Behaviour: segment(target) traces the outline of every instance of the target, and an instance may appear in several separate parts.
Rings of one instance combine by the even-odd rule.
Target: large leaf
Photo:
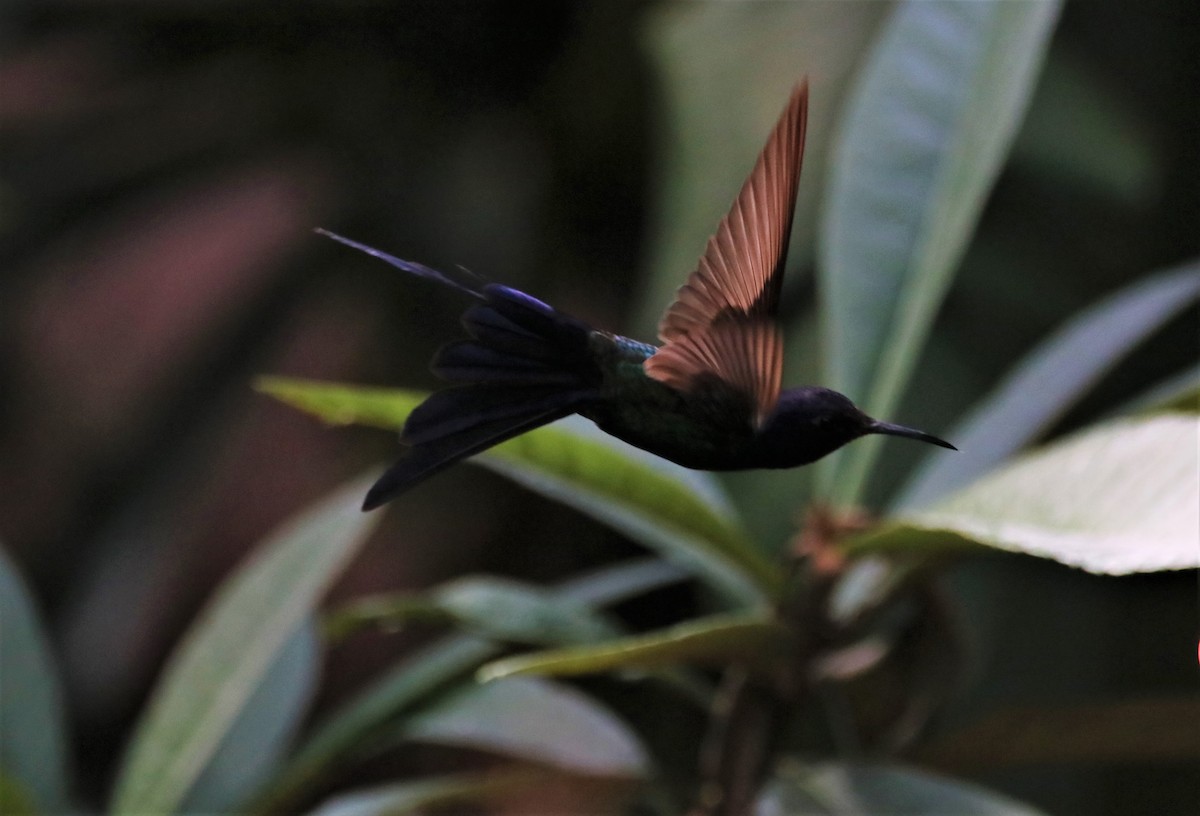
[[[966,247],[1025,108],[1059,10],[1058,2],[1019,3],[924,0],[901,3],[886,26],[850,101],[835,148],[819,247],[830,386],[851,396],[871,415],[891,419],[951,277]],[[823,475],[825,491],[842,504],[859,500],[881,440],[873,437],[848,448]]]
[[[786,635],[780,624],[758,615],[739,614],[713,616],[690,621],[652,632],[606,641],[595,645],[577,646],[519,655],[498,660],[481,667],[477,676],[482,682],[517,675],[567,676],[596,673],[620,669],[640,670],[686,664],[723,665],[732,661],[764,662],[778,655]]]
[[[783,765],[766,787],[754,811],[757,816],[861,816],[865,814],[885,814],[897,816],[1037,816],[1040,812],[1029,806],[972,784],[897,765],[856,765],[828,763],[809,766],[791,761]]]
[[[48,641],[28,590],[4,550],[0,548],[0,702],[0,775],[11,780],[6,786],[10,803],[27,797],[43,812],[60,812],[67,809],[69,786],[67,767],[66,732],[62,691]]]
[[[534,678],[511,678],[497,682],[468,686],[441,699],[402,725],[398,734],[407,739],[474,748],[585,774],[640,777],[647,773],[649,761],[642,746],[630,729],[593,699],[569,687]]]
[[[897,502],[900,508],[918,507],[974,480],[1035,439],[1140,341],[1200,296],[1200,262],[1195,262],[1136,283],[1077,316],[1035,349],[949,436],[961,450],[956,453],[939,451],[931,455]]]
[[[708,474],[686,469],[620,442],[579,417],[571,417],[504,443],[469,461],[492,469],[531,489],[581,511],[686,566],[740,604],[760,604],[779,586],[780,574],[750,543],[718,482]],[[285,402],[335,424],[359,423],[397,429],[426,395],[406,390],[363,389],[330,383],[270,378],[260,381],[258,388]]]
[[[1052,559],[1098,573],[1116,574],[1200,567],[1200,472],[1197,446],[1200,430],[1196,416],[1166,414],[1143,419],[1128,419],[1097,426],[1021,458],[933,507],[907,513],[875,530],[845,542],[852,553],[895,551],[933,552],[938,549],[983,545]]]
[[[367,690],[333,713],[312,735],[296,754],[255,807],[256,811],[284,810],[316,785],[327,771],[368,742],[386,725],[398,722],[416,703],[450,687],[504,648],[501,643],[476,637],[457,636],[409,657],[373,683]],[[679,580],[679,570],[660,562],[640,560],[607,568],[563,584],[554,592],[559,599],[595,605],[618,602]]]
[[[178,810],[197,780],[201,778],[287,645],[313,610],[319,598],[377,524],[378,516],[359,512],[360,497],[370,482],[358,480],[286,524],[260,545],[251,558],[219,588],[170,659],[142,717],[115,786],[111,809],[118,814],[166,813]]]
[[[276,772],[284,753],[301,722],[317,686],[320,656],[313,620],[306,620],[287,640],[220,743],[206,767],[188,792],[180,810],[189,813],[233,813],[268,778]]]

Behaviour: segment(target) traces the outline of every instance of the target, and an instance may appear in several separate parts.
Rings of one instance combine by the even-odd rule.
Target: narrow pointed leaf
[[[304,717],[317,685],[320,658],[314,623],[306,619],[287,640],[220,743],[204,770],[189,791],[180,810],[189,813],[235,813],[264,781],[276,772],[286,749]]]
[[[786,636],[780,624],[760,616],[740,614],[713,616],[691,621],[648,633],[604,642],[599,644],[538,652],[500,659],[481,667],[477,675],[482,682],[517,675],[569,676],[625,669],[640,670],[688,664],[719,665],[740,661],[763,662],[777,656]]]
[[[848,551],[857,554],[888,551],[934,552],[941,548],[970,548],[980,545],[1052,559],[1096,573],[1119,574],[1200,567],[1200,470],[1197,466],[1198,419],[1191,415],[1166,414],[1144,419],[1125,419],[1095,427],[1020,458],[933,507],[907,513],[873,531],[845,542]]]
[[[1140,342],[1200,296],[1200,261],[1135,283],[1074,318],[1022,360],[992,394],[986,397],[964,422],[946,435],[961,449],[953,455],[934,452],[898,500],[898,508],[919,507],[979,477],[1035,439]]]
[[[760,604],[779,587],[778,570],[753,548],[719,483],[709,474],[685,469],[608,436],[580,417],[572,417],[512,439],[469,461],[491,469],[539,493],[574,508],[681,563],[740,605]],[[330,383],[270,378],[259,381],[260,390],[329,422],[341,424],[358,423],[399,430],[407,416],[426,396],[416,391],[364,389]]]
[[[366,691],[338,710],[317,728],[249,809],[254,812],[287,812],[300,799],[319,784],[338,762],[361,747],[364,741],[375,735],[382,724],[389,722],[419,701],[466,675],[481,663],[501,651],[501,644],[474,637],[458,636],[407,657],[405,661],[376,680]]]
[[[4,550],[0,546],[0,672],[3,678],[0,693],[0,769],[11,783],[5,787],[12,802],[29,798],[35,809],[48,813],[68,810],[69,786],[65,714],[61,685],[46,635],[29,592]]]
[[[512,678],[468,687],[444,697],[404,724],[398,734],[407,739],[473,748],[580,773],[596,775],[640,777],[648,771],[649,759],[637,738],[627,726],[597,702],[572,688],[534,678]]]
[[[111,808],[114,813],[165,813],[177,810],[211,761],[280,653],[327,588],[377,523],[378,517],[358,511],[368,480],[358,480],[283,526],[257,548],[252,557],[219,588],[169,660],[139,724],[117,780]]]
[[[619,630],[594,610],[581,603],[557,593],[512,580],[481,577],[457,580],[441,587],[435,593],[439,604],[475,632],[502,641],[543,644],[584,643],[615,636]]]
[[[1059,10],[1058,2],[1019,3],[925,0],[900,3],[887,23],[851,97],[834,150],[819,247],[830,386],[847,394],[872,416],[892,418],[944,294],[972,234],[1026,106]],[[825,491],[842,504],[853,504],[860,498],[880,441],[870,438],[848,448],[823,474]]]
[[[371,622],[387,627],[396,627],[414,618],[459,626],[474,634],[505,642],[547,645],[593,641],[616,635],[618,630],[589,607],[540,587],[508,579],[477,576],[458,579],[435,589],[427,595],[397,594],[362,598],[334,612],[326,629],[340,635]]]

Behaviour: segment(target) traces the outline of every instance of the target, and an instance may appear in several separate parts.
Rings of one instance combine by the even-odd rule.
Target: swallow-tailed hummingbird
[[[776,318],[803,153],[808,103],[807,81],[799,83],[727,216],[721,221],[698,264],[659,322],[659,347],[596,329],[522,292],[500,284],[471,285],[324,230],[320,232],[415,275],[455,288],[473,301],[461,318],[469,338],[444,345],[432,360],[432,372],[455,385],[434,393],[412,412],[402,430],[400,441],[411,449],[376,482],[365,498],[363,510],[373,509],[448,466],[530,430],[577,412],[609,434],[688,468],[718,471],[793,467],[808,464],[868,433],[905,437],[953,449],[949,443],[919,430],[872,419],[840,393],[814,385],[781,390],[783,340]]]

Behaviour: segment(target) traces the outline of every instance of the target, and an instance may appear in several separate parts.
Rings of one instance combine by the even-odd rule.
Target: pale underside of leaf
[[[970,417],[947,435],[961,448],[961,453],[931,455],[895,504],[901,508],[919,507],[981,475],[1036,438],[1106,372],[1144,338],[1200,295],[1200,263],[1193,263],[1133,284],[1076,316],[1021,361]]]
[[[1195,416],[1167,414],[1144,419],[1125,419],[1093,428],[1019,459],[929,509],[905,514],[883,527],[845,543],[851,553],[900,549],[920,552],[941,545],[968,546],[972,543],[1047,558],[1097,573],[1112,574],[1194,568],[1200,564],[1200,422]]]
[[[537,678],[515,677],[491,683],[470,686],[441,700],[406,722],[400,731],[408,739],[487,750],[580,773],[636,777],[646,774],[650,762],[640,743],[628,727],[597,702],[572,688]]]

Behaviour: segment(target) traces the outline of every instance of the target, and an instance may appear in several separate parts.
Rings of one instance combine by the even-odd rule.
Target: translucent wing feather
[[[753,398],[759,421],[773,408],[780,392],[782,372],[781,338],[775,321],[802,160],[809,90],[806,79],[796,88],[734,204],[708,242],[705,253],[659,324],[659,336],[665,345],[644,364],[647,375],[685,391],[701,377],[714,375]]]

